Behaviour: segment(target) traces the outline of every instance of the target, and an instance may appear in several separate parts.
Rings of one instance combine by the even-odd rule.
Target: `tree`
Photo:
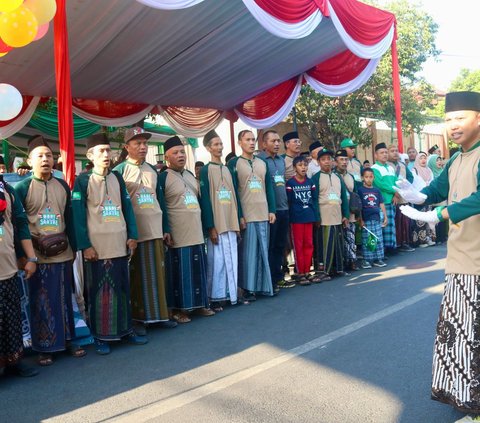
[[[390,124],[395,121],[395,112],[393,98],[391,63],[391,56],[385,53],[375,73],[362,88],[351,94],[341,97],[328,97],[317,93],[309,87],[304,87],[296,104],[296,116],[298,124],[307,128],[312,139],[320,139],[331,148],[337,148],[341,139],[347,136],[353,138],[362,145],[368,145],[372,142],[368,128],[359,124],[364,117],[371,117],[386,121]],[[413,5],[405,0],[395,0],[382,7],[396,14],[398,39],[397,43],[401,83],[402,117],[404,130],[419,130],[427,121],[426,110],[433,107],[434,89],[426,80],[417,75],[428,58],[438,56],[439,52],[434,44],[438,26],[429,14],[424,11],[420,5]],[[378,7],[377,2],[369,1],[373,5]]]
[[[480,70],[473,70],[462,68],[459,75],[455,78],[451,84],[449,91],[473,91],[480,92]]]

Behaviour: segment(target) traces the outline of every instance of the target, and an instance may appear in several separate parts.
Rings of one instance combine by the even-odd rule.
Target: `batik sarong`
[[[17,280],[17,274],[11,278],[0,281],[0,368],[10,365],[16,364],[20,359],[23,353],[22,324],[21,316],[20,295]]]
[[[480,414],[480,275],[447,274],[444,292],[440,310],[436,333],[433,358],[432,399],[449,404],[462,411],[475,414]]]
[[[84,263],[84,275],[87,293],[88,321],[92,334],[95,338],[106,341],[118,340],[132,332],[131,308],[130,303],[130,288],[128,262],[127,257],[121,257],[110,259],[103,259],[93,262],[88,261]]]
[[[169,320],[167,302],[165,272],[165,258],[163,240],[159,239],[155,239],[139,243],[130,265],[131,282],[130,286],[131,290],[132,319],[146,323],[154,323]]]
[[[167,299],[169,306],[175,309],[186,310],[190,310],[198,308],[208,308],[209,304],[206,287],[207,283],[207,270],[205,244],[200,244],[191,246],[176,248],[168,248],[166,255],[166,270],[168,281]]]
[[[396,238],[395,215],[396,210],[394,204],[385,204],[385,207],[388,221],[387,226],[383,228],[382,233],[383,231],[383,238],[384,248],[396,248]]]
[[[410,220],[406,215],[402,214],[400,208],[403,205],[396,205],[395,222],[396,244],[397,246],[408,245],[412,242],[411,237],[411,227]]]
[[[362,247],[363,259],[370,262],[384,259],[384,250],[382,229],[380,221],[372,220],[364,221],[364,226],[377,237],[376,250],[372,251],[366,247],[369,239],[370,233],[366,230],[362,228]]]
[[[207,260],[208,264],[207,279],[207,293],[210,300],[214,302],[227,300],[229,299],[232,304],[236,304],[237,300],[238,272],[238,255],[237,248],[238,238],[235,232],[230,231],[218,235],[218,244],[213,244],[209,238],[207,242]]]
[[[74,336],[74,323],[72,303],[73,271],[72,262],[67,262],[47,264],[38,264],[36,271],[28,281],[30,306],[32,350],[43,353],[49,353],[66,350],[68,341]]]
[[[429,224],[425,222],[414,220],[412,227],[412,242],[414,246],[427,245],[432,242],[435,236],[435,232],[431,228]],[[426,212],[432,209],[430,206],[425,206],[420,209],[421,212]]]
[[[355,240],[355,233],[356,227],[354,222],[349,222],[348,226],[343,228],[344,236],[344,257],[345,261],[351,264],[355,262],[357,258],[356,255],[356,249],[357,251]]]
[[[19,291],[21,304],[21,312],[22,330],[23,344],[24,348],[31,348],[32,344],[30,322],[30,312],[28,288],[28,282],[25,278],[25,271],[21,271],[17,273],[17,283]]]
[[[323,255],[324,271],[327,273],[332,275],[336,272],[342,272],[344,269],[343,255],[344,243],[342,225],[332,225],[328,226],[321,226],[321,230],[323,249]]]
[[[273,288],[269,266],[268,255],[269,227],[269,221],[263,221],[259,222],[248,222],[246,228],[242,233],[242,239],[239,245],[239,286],[245,290],[254,293],[271,296],[273,295]]]

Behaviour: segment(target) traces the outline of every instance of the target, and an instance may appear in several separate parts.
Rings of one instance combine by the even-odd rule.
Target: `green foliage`
[[[353,138],[362,145],[369,145],[371,141],[369,129],[358,125],[362,118],[369,117],[385,121],[390,125],[395,122],[395,112],[393,98],[391,55],[388,51],[381,60],[375,73],[362,88],[351,94],[341,97],[328,97],[317,93],[309,87],[304,87],[296,104],[297,124],[307,128],[312,139],[319,139],[332,148],[336,148],[341,140],[347,136]],[[426,111],[434,107],[434,89],[426,80],[418,76],[425,61],[430,57],[436,57],[439,53],[435,44],[435,36],[439,27],[420,5],[413,5],[405,0],[395,0],[381,7],[396,14],[398,39],[397,46],[400,72],[401,88],[403,129],[417,131],[429,120]],[[369,1],[372,5],[379,7],[376,1]]]
[[[461,69],[460,74],[455,78],[450,87],[450,91],[475,91],[480,92],[480,70],[472,70],[463,68],[465,69]]]

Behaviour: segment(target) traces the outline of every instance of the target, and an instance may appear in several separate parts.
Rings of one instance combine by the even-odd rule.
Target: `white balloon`
[[[20,112],[22,108],[23,104],[23,100],[22,96],[18,90],[13,86],[9,84],[4,83],[0,83],[0,121],[6,121],[15,118]]]

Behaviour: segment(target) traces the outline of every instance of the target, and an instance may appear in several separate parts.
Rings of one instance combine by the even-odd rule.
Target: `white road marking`
[[[175,395],[129,412],[111,417],[102,422],[115,422],[136,423],[145,422],[197,401],[209,395],[213,394],[286,362],[316,349],[323,348],[328,344],[342,337],[350,334],[402,310],[441,291],[444,284],[439,284],[423,292],[350,324],[289,350],[277,357],[255,366],[238,371],[187,391],[182,392]]]

